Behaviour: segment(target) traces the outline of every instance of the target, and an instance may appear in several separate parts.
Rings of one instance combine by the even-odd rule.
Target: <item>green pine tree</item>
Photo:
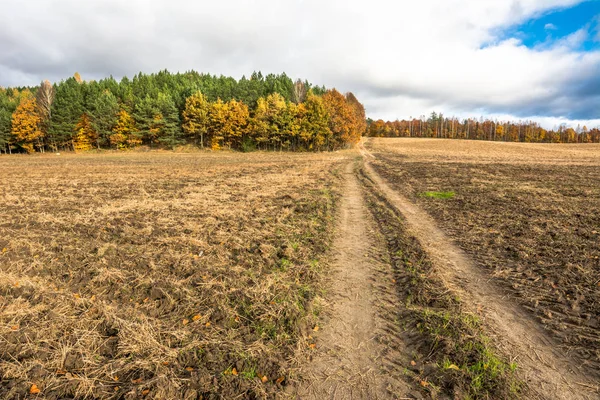
[[[75,78],[70,78],[55,86],[55,99],[52,106],[52,111],[49,130],[48,132],[49,142],[58,147],[67,148],[72,148],[72,141],[77,123],[84,111],[84,100],[82,86]]]
[[[110,137],[117,122],[119,109],[118,101],[114,94],[108,90],[104,90],[102,94],[96,98],[94,102],[91,105],[89,110],[91,118],[92,125],[98,136],[99,147],[110,147]]]
[[[159,93],[157,100],[157,107],[162,118],[161,125],[161,132],[157,140],[164,146],[168,148],[172,148],[177,145],[182,143],[182,133],[179,115],[179,112],[172,97],[165,93]]]
[[[12,113],[15,111],[17,103],[11,95],[13,90],[8,90],[0,89],[0,151],[10,152],[9,146],[12,141],[11,127]]]
[[[148,95],[136,104],[134,110],[134,117],[137,129],[136,133],[141,139],[143,144],[151,146],[161,145],[170,149],[181,142],[181,131],[179,117],[179,113],[171,96],[165,93],[159,93],[156,97]]]

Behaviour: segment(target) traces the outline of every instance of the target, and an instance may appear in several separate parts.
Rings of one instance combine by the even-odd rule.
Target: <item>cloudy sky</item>
[[[537,119],[549,128],[561,122],[600,126],[600,1],[556,0],[368,0],[238,0],[200,1],[168,0],[0,0],[0,86],[39,84],[42,79],[59,80],[79,71],[84,79],[98,79],[111,74],[117,78],[143,72],[195,70],[238,77],[256,70],[286,74],[345,91],[352,91],[364,103],[371,118],[393,119],[427,114],[433,110],[460,117],[485,115],[494,118]]]

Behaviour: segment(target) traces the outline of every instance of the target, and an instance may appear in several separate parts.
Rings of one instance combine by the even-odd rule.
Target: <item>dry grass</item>
[[[142,153],[71,156],[0,157],[0,398],[24,398],[35,384],[45,398],[161,399],[170,398],[255,398],[276,396],[290,380],[290,368],[297,347],[302,345],[304,330],[315,322],[311,307],[319,288],[322,260],[330,239],[338,179],[335,174],[345,154],[213,154]]]

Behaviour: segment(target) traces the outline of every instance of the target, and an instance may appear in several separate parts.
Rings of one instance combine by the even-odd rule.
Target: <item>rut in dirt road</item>
[[[375,171],[369,164],[368,160],[375,157],[363,148],[360,148],[365,160],[365,170],[369,177],[379,188],[389,201],[404,217],[409,231],[417,238],[428,255],[446,286],[459,295],[465,307],[471,311],[480,315],[499,349],[507,355],[514,358],[521,370],[533,395],[545,399],[599,399],[598,384],[584,375],[573,361],[559,351],[557,344],[549,337],[529,314],[508,298],[493,284],[489,282],[489,277],[457,246],[438,228],[435,222],[426,212],[391,188]]]
[[[387,295],[374,287],[378,262],[372,255],[376,248],[372,235],[373,231],[360,185],[354,171],[355,166],[351,162],[343,173],[346,181],[340,208],[340,215],[333,247],[335,258],[331,290],[328,301],[331,305],[331,318],[323,323],[318,339],[318,347],[312,361],[302,372],[306,378],[306,384],[298,390],[297,397],[304,399],[377,399],[404,398],[409,391],[404,383],[382,372],[385,352],[388,358],[396,346],[385,346],[377,340],[377,332],[386,324],[378,314],[376,301]]]

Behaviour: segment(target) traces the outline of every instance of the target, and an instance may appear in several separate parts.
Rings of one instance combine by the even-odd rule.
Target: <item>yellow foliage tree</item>
[[[91,150],[94,145],[98,145],[97,141],[99,136],[93,127],[91,121],[88,115],[84,113],[80,118],[76,126],[75,133],[73,140],[73,147],[75,152],[82,152]]]
[[[281,148],[284,141],[286,118],[287,105],[284,97],[278,93],[272,93],[266,97],[269,126],[269,142],[273,145],[273,149]]]
[[[182,115],[183,117],[183,122],[182,126],[184,133],[194,140],[195,143],[204,147],[204,143],[205,135],[207,135],[210,123],[209,118],[209,114],[211,110],[211,106],[204,95],[199,91],[186,99],[185,108]]]
[[[225,134],[226,126],[228,123],[228,105],[219,98],[216,102],[212,103],[209,115],[209,126],[211,149],[214,150],[219,150],[223,145]]]
[[[113,129],[113,133],[110,137],[110,142],[118,149],[123,149],[127,147],[127,145],[135,145],[142,142],[136,137],[134,137],[135,125],[133,118],[126,110],[122,109],[117,115],[117,123]]]
[[[263,145],[267,143],[269,138],[269,133],[270,127],[268,113],[268,106],[265,98],[262,97],[257,100],[257,105],[253,116],[250,120],[250,134],[257,144],[259,148]]]
[[[21,101],[12,115],[12,125],[11,132],[21,144],[21,147],[29,153],[34,153],[34,146],[41,148],[43,144],[42,143],[43,133],[40,127],[41,123],[41,119],[38,113],[36,99],[28,92],[24,93]]]
[[[248,107],[241,101],[232,100],[226,103],[219,99],[216,102],[211,104],[209,115],[209,127],[211,146],[212,150],[218,150],[224,146],[229,148],[233,147],[237,148],[241,145],[242,139],[247,130],[249,115]]]
[[[263,144],[272,144],[274,149],[281,148],[284,141],[283,135],[285,135],[287,115],[287,104],[284,98],[278,93],[273,93],[264,98],[258,98],[257,105],[253,117],[250,122],[250,129],[254,138],[259,146]]]
[[[283,131],[282,134],[284,139],[283,146],[287,149],[295,150],[298,145],[298,142],[302,126],[302,122],[305,115],[305,108],[302,103],[298,104],[291,102],[289,102],[285,111],[283,121],[284,123],[282,127]]]
[[[304,115],[302,119],[301,126],[300,137],[304,145],[310,150],[320,150],[330,141],[332,134],[329,121],[330,117],[322,97],[311,94],[309,94],[303,106],[304,110]]]
[[[225,142],[230,147],[238,148],[241,145],[243,137],[246,133],[249,119],[249,111],[247,105],[240,101],[232,100],[228,102],[227,112],[229,117],[225,132]]]
[[[502,124],[498,124],[496,128],[496,136],[499,137],[504,137],[504,126]]]

